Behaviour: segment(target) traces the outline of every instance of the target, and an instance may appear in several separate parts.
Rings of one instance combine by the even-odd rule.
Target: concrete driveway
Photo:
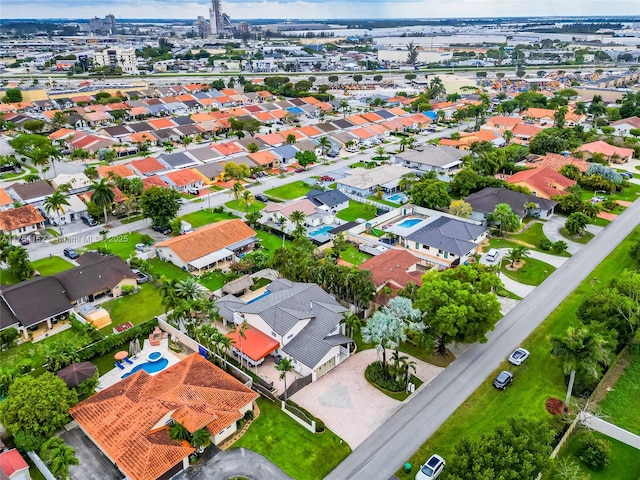
[[[369,384],[364,376],[365,367],[379,358],[376,349],[369,349],[355,354],[323,377],[307,386],[290,398],[326,423],[328,427],[354,449],[381,425],[403,404],[387,396]],[[416,376],[427,384],[444,369],[410,357],[416,364]],[[392,351],[387,351],[387,359],[391,356]]]

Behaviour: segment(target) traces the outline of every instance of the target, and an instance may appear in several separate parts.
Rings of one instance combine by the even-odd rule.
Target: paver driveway
[[[353,448],[358,446],[403,404],[387,396],[369,384],[363,375],[367,365],[379,358],[375,348],[357,353],[315,382],[307,386],[290,398],[326,423],[328,427]],[[410,357],[416,364],[416,374],[425,384],[429,382],[443,369]],[[387,351],[387,358],[391,358],[391,351]]]

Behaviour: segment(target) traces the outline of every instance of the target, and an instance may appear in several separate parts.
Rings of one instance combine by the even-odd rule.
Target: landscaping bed
[[[520,262],[516,262],[514,266],[518,269],[512,269],[510,262],[506,261],[502,264],[501,271],[504,275],[513,280],[524,284],[536,286],[540,284],[557,269],[555,267],[546,263],[528,256],[523,262],[522,266],[519,266]]]
[[[563,237],[567,239],[577,243],[584,244],[588,243],[594,236],[594,234],[590,232],[586,231],[581,235],[573,235],[568,232],[566,228],[562,227],[559,232]],[[609,221],[605,221],[608,223],[611,223]],[[601,218],[597,220],[602,220]],[[594,223],[596,222],[591,222]]]

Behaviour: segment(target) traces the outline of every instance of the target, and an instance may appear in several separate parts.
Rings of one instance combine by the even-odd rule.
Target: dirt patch
[[[564,403],[562,400],[555,398],[548,398],[545,403],[545,407],[548,412],[553,415],[557,415],[563,412],[564,407]]]
[[[602,401],[606,395],[613,387],[619,378],[630,364],[630,358],[629,360],[628,350],[626,350],[624,354],[620,356],[618,360],[607,372],[595,391],[592,395],[589,405],[589,410],[594,411],[597,407],[600,401]]]

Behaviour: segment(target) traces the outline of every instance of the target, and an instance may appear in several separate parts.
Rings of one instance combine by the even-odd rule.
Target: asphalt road
[[[387,479],[424,443],[468,397],[471,393],[487,379],[498,366],[582,281],[640,222],[640,201],[637,201],[556,271],[543,283],[499,321],[495,330],[488,335],[489,341],[484,344],[475,344],[464,353],[411,400],[403,406],[336,468],[327,476],[325,480],[358,480]]]

